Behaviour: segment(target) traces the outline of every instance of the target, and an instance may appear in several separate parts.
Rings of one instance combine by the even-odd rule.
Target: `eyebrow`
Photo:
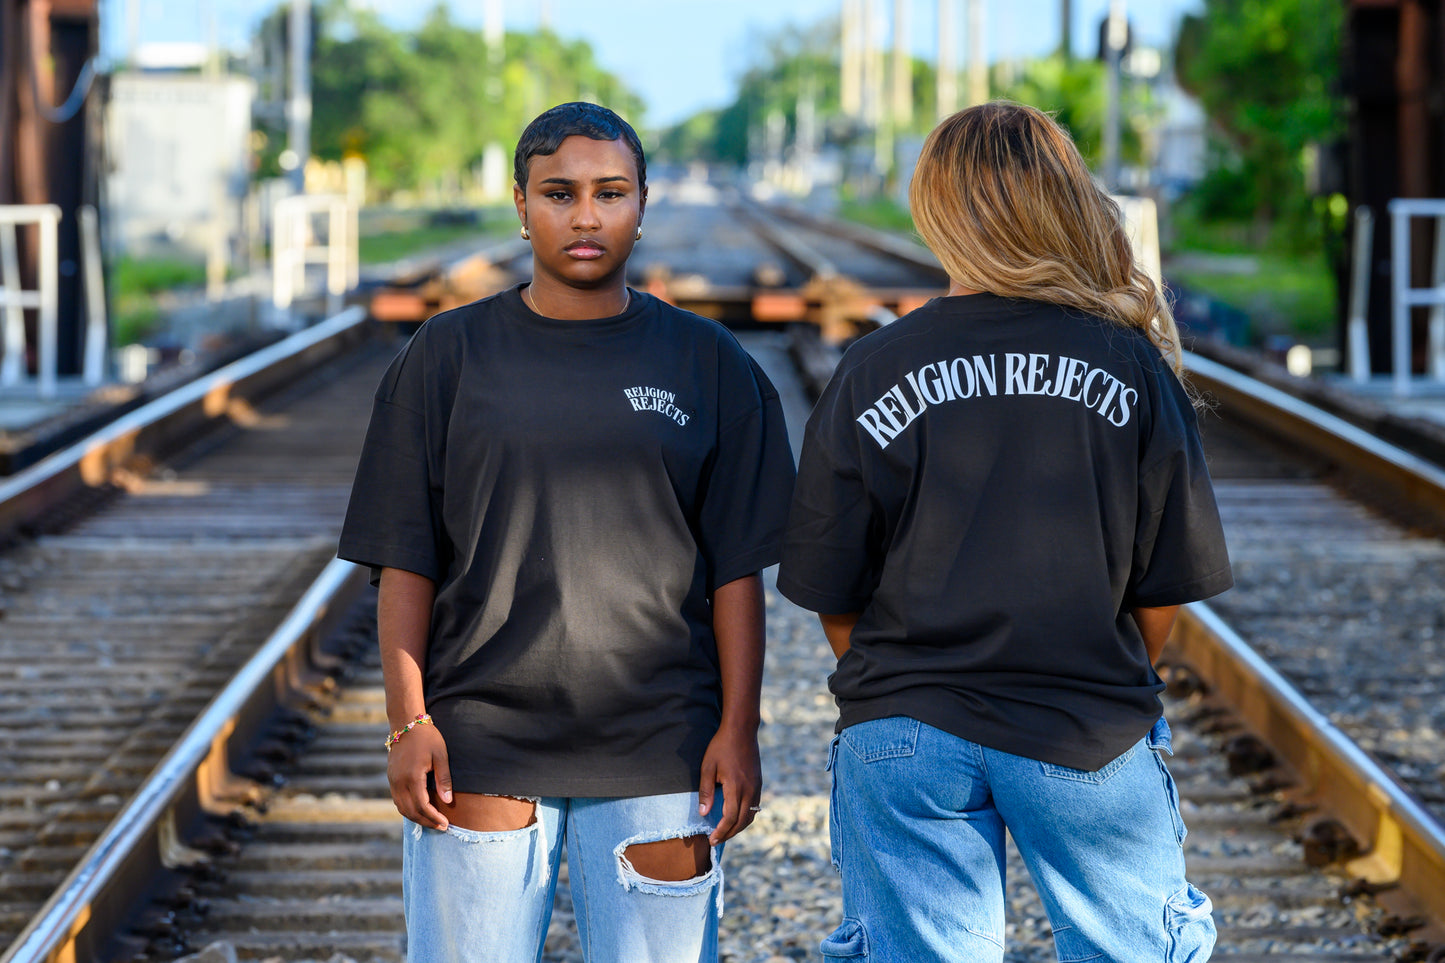
[[[557,184],[565,186],[574,186],[578,183],[574,179],[559,177],[550,177],[542,180],[540,183],[545,184]],[[613,175],[595,179],[594,184],[601,184],[615,182],[626,182],[630,183],[631,179],[623,175]]]

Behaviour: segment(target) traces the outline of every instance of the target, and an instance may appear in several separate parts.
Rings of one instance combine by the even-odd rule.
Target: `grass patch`
[[[1263,226],[1243,221],[1209,221],[1200,217],[1189,198],[1169,209],[1167,261],[1174,259],[1166,271],[1169,279],[1244,312],[1250,319],[1249,340],[1257,342],[1271,335],[1286,335],[1317,344],[1332,342],[1337,324],[1335,280],[1324,254],[1323,225],[1277,223]]]
[[[440,247],[470,239],[482,240],[504,236],[504,228],[499,224],[487,225],[465,224],[441,224],[419,227],[411,230],[379,232],[359,238],[359,259],[364,265],[391,262],[433,248]]]
[[[201,263],[174,259],[121,257],[114,266],[112,276],[114,319],[113,324],[115,343],[121,345],[141,342],[154,331],[161,318],[162,311],[158,300],[161,293],[180,288],[204,285],[206,277],[205,266]]]
[[[1260,254],[1253,256],[1258,268],[1251,272],[1211,271],[1206,263],[1168,270],[1169,279],[1245,312],[1251,319],[1251,339],[1256,341],[1272,334],[1288,334],[1316,343],[1324,343],[1333,338],[1336,325],[1336,297],[1334,280],[1319,254],[1298,256]]]
[[[902,233],[914,237],[915,231],[911,216],[905,207],[884,196],[877,196],[866,200],[846,199],[842,202],[838,210],[839,217],[874,228]]]

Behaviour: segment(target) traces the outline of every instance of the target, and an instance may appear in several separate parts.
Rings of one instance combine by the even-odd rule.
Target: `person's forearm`
[[[429,578],[400,569],[384,568],[381,575],[378,598],[378,631],[388,719],[393,732],[425,711],[423,679],[435,585]]]
[[[1179,605],[1161,607],[1137,607],[1131,610],[1131,614],[1143,638],[1148,656],[1151,665],[1158,662],[1179,610]]]
[[[713,624],[718,654],[722,695],[722,713],[721,728],[738,727],[755,733],[759,722],[759,702],[764,659],[764,609],[761,576],[752,574],[718,587],[713,594]]]
[[[819,613],[819,618],[830,646],[836,658],[841,659],[851,646],[851,634],[862,613],[827,614]]]

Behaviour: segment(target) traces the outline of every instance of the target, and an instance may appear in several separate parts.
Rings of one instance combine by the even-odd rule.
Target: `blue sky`
[[[647,123],[652,126],[667,125],[701,109],[729,103],[736,79],[749,63],[749,39],[789,24],[810,24],[839,13],[839,0],[591,0],[503,0],[508,28],[526,30],[537,28],[542,8],[549,8],[553,28],[565,36],[589,40],[603,65],[622,77],[648,103]],[[107,51],[120,54],[127,44],[131,5],[138,5],[139,41],[207,41],[214,34],[223,46],[243,47],[256,21],[275,5],[274,0],[101,0]],[[1060,0],[984,0],[986,49],[990,60],[1043,54],[1058,44]],[[1201,8],[1203,0],[1130,0],[1126,7],[1141,42],[1152,46],[1169,43],[1181,13]],[[1075,52],[1093,55],[1098,21],[1107,13],[1108,0],[1073,0]],[[919,57],[933,59],[936,0],[912,0],[912,46]],[[432,6],[432,0],[352,0],[371,7],[397,26],[410,26]],[[449,6],[460,21],[481,24],[485,0],[450,0]],[[960,58],[966,52],[962,2],[954,0]],[[891,2],[874,0],[885,31],[891,22]]]

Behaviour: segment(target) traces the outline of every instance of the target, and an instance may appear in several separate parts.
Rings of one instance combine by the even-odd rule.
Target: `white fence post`
[[[1368,382],[1371,373],[1367,318],[1374,228],[1373,214],[1369,206],[1361,205],[1355,210],[1355,226],[1347,327],[1347,343],[1349,355],[1349,375],[1355,382]]]
[[[94,206],[84,205],[79,210],[81,253],[87,310],[87,320],[84,352],[83,383],[91,388],[102,383],[105,375],[105,362],[109,340],[98,214]]]
[[[40,220],[40,241],[39,273],[40,296],[38,366],[39,395],[45,398],[54,397],[57,389],[58,295],[58,224],[60,213],[57,207],[54,217],[46,217]]]
[[[1445,213],[1436,217],[1431,283],[1437,296],[1429,311],[1428,332],[1427,367],[1431,376],[1437,380],[1445,380]]]
[[[1156,284],[1162,287],[1161,255],[1158,228],[1158,215],[1155,201],[1150,197],[1111,195],[1113,200],[1119,204],[1124,223],[1125,230],[1131,241],[1136,261]]]

